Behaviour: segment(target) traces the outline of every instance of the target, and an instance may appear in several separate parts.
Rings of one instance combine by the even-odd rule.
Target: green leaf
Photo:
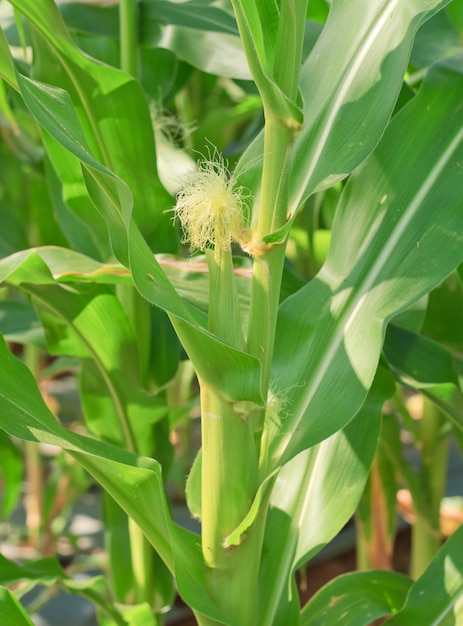
[[[0,201],[0,254],[2,257],[11,254],[17,250],[28,246],[27,235],[24,220],[19,219],[24,216],[18,215],[18,207],[15,205],[15,211],[12,210],[12,203]],[[2,168],[2,173],[3,177],[2,184],[8,179],[11,173],[7,168]],[[11,153],[7,158],[11,161]],[[16,170],[16,175],[19,173]]]
[[[111,587],[116,600],[121,602],[128,597],[131,592],[134,588],[134,573],[132,567],[130,545],[128,531],[128,517],[121,508],[107,493],[103,492],[102,496],[101,511],[105,532],[105,547],[111,567],[108,573],[111,581]]]
[[[349,626],[367,626],[377,619],[397,612],[403,604],[413,581],[403,575],[395,572],[381,571],[370,571],[368,572],[357,572],[341,576],[324,586],[305,606],[301,614],[301,626],[342,626],[346,624],[346,617],[348,614]],[[425,617],[423,622],[410,621],[407,625],[414,624],[429,624]]]
[[[326,24],[313,49],[301,68],[300,87],[304,103],[303,112],[303,127],[295,142],[289,185],[289,216],[294,216],[301,205],[314,192],[331,186],[351,173],[373,150],[388,124],[401,88],[416,30],[424,20],[447,4],[448,0],[433,0],[424,6],[419,0],[363,0],[356,2],[356,17],[352,20],[351,5],[341,0],[333,0]],[[251,191],[253,197],[258,197],[261,177],[263,146],[262,132],[244,154],[235,173],[238,182]]]
[[[39,346],[44,346],[43,330],[36,313],[32,305],[28,303],[17,301],[0,301],[0,331],[7,340],[18,343],[30,343]]]
[[[462,322],[463,318],[463,284],[457,271],[450,276],[434,290],[429,294],[428,304],[425,319],[422,328],[422,333],[434,340],[442,343],[459,352],[463,351],[463,326]]]
[[[149,108],[143,92],[136,80],[117,69],[97,63],[81,52],[73,43],[66,28],[56,5],[52,0],[43,0],[39,3],[31,0],[15,0],[11,3],[27,17],[33,27],[31,34],[32,43],[41,62],[34,65],[34,78],[52,84],[58,84],[68,92],[79,115],[86,139],[99,159],[129,185],[133,198],[133,210],[135,219],[147,239],[158,249],[172,250],[172,239],[167,239],[171,229],[165,230],[170,221],[164,210],[171,207],[171,200],[161,184],[157,175],[155,141]],[[162,233],[165,237],[157,239],[157,233]]]
[[[307,15],[308,19],[315,20],[322,23],[325,23],[329,12],[329,3],[325,0],[310,0],[308,8],[308,13]]]
[[[73,251],[51,247],[44,247],[37,250],[22,251],[0,261],[0,282],[9,279],[16,284],[31,281],[30,272],[34,274],[34,282],[43,285],[56,282],[70,284],[75,283],[90,282],[133,284],[128,270],[117,264],[102,264]],[[208,380],[224,393],[229,393],[240,399],[248,394],[260,403],[260,381],[259,364],[255,359],[219,342],[202,328],[186,327],[191,336],[186,345],[195,350],[198,362],[204,355],[204,360],[198,366],[204,380]],[[158,305],[162,303],[168,312],[174,311],[184,316],[183,309],[190,319],[191,314],[179,298],[153,255],[149,252],[145,243],[137,234],[138,244],[141,254],[138,260],[141,269],[144,265],[145,271],[141,270],[142,292],[148,300]],[[198,306],[207,308],[207,282],[204,277],[203,266],[192,264],[192,272],[184,273],[190,266],[183,261],[165,258],[161,258],[172,281],[181,294]],[[247,306],[249,299],[249,282],[245,271],[238,280],[243,304]],[[154,285],[150,269],[161,279]],[[204,316],[195,311],[195,316],[203,322]],[[165,285],[167,291],[160,290],[161,285]],[[44,260],[43,264],[38,264],[38,258]],[[211,360],[211,356],[217,359],[214,364]],[[36,260],[29,259],[36,254]],[[202,285],[198,290],[198,282]],[[169,297],[173,292],[174,298]],[[10,278],[14,273],[14,280]]]
[[[202,496],[201,492],[202,488],[201,480],[202,470],[202,453],[200,449],[193,463],[187,478],[185,493],[187,506],[192,516],[197,519],[201,519],[202,513]]]
[[[242,42],[253,78],[258,88],[267,112],[289,122],[293,120],[298,124],[302,122],[302,114],[297,104],[290,99],[280,87],[274,77],[275,52],[277,48],[278,34],[280,22],[280,13],[276,3],[263,0],[234,0],[232,2],[240,33]],[[288,59],[291,63],[294,59]]]
[[[410,626],[410,624],[429,624],[443,626],[452,626],[459,623],[463,618],[463,604],[461,600],[463,596],[463,554],[461,550],[461,543],[463,536],[463,527],[460,527],[446,542],[433,559],[424,573],[412,586],[402,609],[391,619],[387,623],[391,626]]]
[[[151,606],[147,602],[135,605],[125,605],[115,604],[115,608],[119,611],[124,620],[124,626],[139,626],[141,623],[144,626],[159,626],[159,622],[154,614]],[[114,621],[106,616],[101,610],[98,615],[98,622],[100,626],[114,626]]]
[[[151,345],[150,374],[152,379],[158,387],[162,387],[173,379],[178,369],[180,357],[180,344],[167,315],[160,309],[153,307],[151,309]]]
[[[455,26],[460,34],[463,33],[463,13],[461,0],[454,0],[447,8],[448,15],[450,16],[452,22]]]
[[[367,480],[376,449],[379,433],[383,402],[394,393],[395,387],[387,370],[380,368],[372,388],[361,410],[349,425],[320,444],[299,454],[283,467],[279,474],[271,496],[271,507],[268,514],[268,523],[264,543],[261,583],[261,613],[262,623],[283,626],[290,623],[297,597],[291,597],[289,583],[296,570],[326,545],[344,526],[355,511]]]
[[[74,34],[82,33],[91,35],[115,38],[119,38],[119,10],[117,6],[101,6],[89,4],[79,4],[70,2],[68,3],[60,3],[58,7],[66,25],[70,32]]]
[[[94,288],[89,292],[73,292],[60,286],[46,283],[53,283],[53,279],[41,257],[37,255],[30,255],[18,269],[7,276],[9,282],[16,285],[33,297],[38,307],[45,331],[48,348],[52,354],[80,357],[85,360],[93,359],[83,369],[84,375],[91,368],[92,376],[84,378],[89,394],[84,394],[83,399],[90,429],[97,435],[116,444],[128,446],[132,450],[147,454],[151,453],[149,432],[153,423],[166,415],[166,405],[142,389],[137,342],[132,328],[123,308],[111,289],[103,286]],[[24,277],[24,266],[28,269]]]
[[[15,274],[15,282],[18,284],[22,282],[30,282],[28,262],[34,263],[32,273],[38,272],[39,266],[37,260],[28,261],[29,257],[35,256],[43,260],[42,268],[49,268],[39,274],[41,280],[40,284],[58,283],[71,285],[75,283],[110,284],[133,284],[129,270],[117,263],[104,264],[73,250],[51,246],[43,246],[41,247],[22,250],[0,260],[0,281],[6,281],[10,275]],[[24,274],[20,268],[24,265]],[[32,281],[37,282],[37,276]]]
[[[269,419],[266,426],[270,439],[271,468],[331,434],[350,421],[363,402],[376,370],[387,321],[415,302],[439,283],[463,260],[463,218],[460,192],[463,181],[463,111],[460,106],[463,86],[463,65],[458,57],[433,67],[418,95],[393,120],[376,151],[352,177],[344,189],[333,225],[331,245],[327,261],[316,278],[293,296],[286,299],[280,307],[275,348],[272,389],[277,398],[285,398],[284,412],[275,419]]]
[[[295,145],[290,184],[290,210],[292,214],[312,192],[330,186],[350,173],[375,147],[391,115],[400,90],[410,51],[417,28],[432,13],[447,4],[447,0],[433,0],[425,5],[419,0],[404,0],[400,2],[393,0],[363,0],[356,2],[356,14],[353,20],[349,3],[334,0],[325,27],[309,57],[302,67],[300,86],[305,101],[303,130]]]
[[[446,57],[453,56],[462,51],[462,45],[458,29],[453,22],[449,13],[449,7],[434,16],[424,24],[417,32],[412,51],[410,60],[412,65],[416,68],[424,69]]]
[[[22,492],[23,472],[23,466],[22,455],[17,447],[6,433],[0,430],[0,474],[2,475],[3,483],[0,513],[0,518],[5,519],[9,517],[14,510],[18,502]]]
[[[84,179],[91,198],[104,217],[108,225],[115,254],[125,265],[129,264],[127,244],[127,227],[130,246],[130,262],[136,287],[147,300],[159,306],[170,314],[175,328],[201,379],[227,398],[234,401],[249,400],[262,404],[260,385],[260,365],[258,360],[219,341],[203,328],[197,326],[193,312],[180,298],[160,267],[136,226],[130,224],[132,205],[131,193],[123,182],[99,163],[91,154],[69,97],[64,91],[18,76],[24,98],[36,118],[50,134],[80,160],[84,168]]]
[[[194,321],[193,313],[178,296],[175,291],[175,300],[170,293],[161,292],[167,285],[170,292],[174,290],[136,230],[132,227],[129,234],[131,247],[131,265],[134,283],[142,295],[149,301],[159,306],[168,312],[174,327],[188,355],[193,363],[199,378],[206,384],[216,390],[219,395],[233,401],[249,400],[258,404],[262,404],[260,385],[260,365],[258,360],[222,342],[203,328],[199,327]],[[188,316],[183,312],[188,310]]]
[[[140,524],[146,532],[146,526],[150,527],[148,535],[167,563],[172,568],[172,559],[168,538],[169,518],[162,488],[161,469],[155,461],[148,459],[139,459],[129,453],[104,443],[89,439],[67,430],[60,425],[46,407],[32,377],[27,367],[10,354],[2,338],[0,344],[0,361],[2,369],[6,374],[0,382],[0,396],[2,400],[2,407],[0,413],[0,425],[5,431],[14,436],[31,441],[40,441],[60,446],[78,458],[82,465],[105,486],[113,486],[108,490],[118,502],[122,498],[126,508],[133,510],[135,519],[145,518]],[[141,508],[136,512],[138,500],[142,483],[146,483],[147,491],[153,499],[148,506],[149,498],[145,495],[145,502],[150,511],[149,515]],[[159,506],[157,527],[151,527],[150,519],[153,502]]]
[[[35,626],[16,598],[9,590],[4,587],[0,586],[0,609],[3,621],[11,626]]]
[[[115,618],[115,624],[125,625],[120,615],[112,607],[107,588],[103,576],[97,576],[76,581],[66,575],[56,558],[46,558],[35,561],[30,561],[22,566],[0,555],[0,584],[23,583],[16,593],[21,597],[38,585],[45,586],[58,586],[64,589],[69,593],[76,593],[84,596],[99,605]]]
[[[186,26],[201,31],[220,32],[238,35],[236,23],[232,15],[206,1],[197,0],[184,2],[177,4],[163,0],[141,0],[138,7],[140,27],[139,40],[141,45],[154,47],[158,42],[159,24],[168,25]],[[73,32],[115,38],[119,38],[119,9],[115,6],[99,6],[69,2],[59,4],[59,9],[69,30]]]
[[[14,88],[18,89],[15,69],[13,61],[5,35],[2,29],[0,29],[0,74],[7,83]]]
[[[401,383],[420,390],[446,412],[457,428],[463,430],[463,396],[460,384],[456,358],[445,348],[439,344],[429,339],[390,325],[387,332],[384,347],[384,352],[392,370]]]
[[[128,266],[127,238],[124,223],[131,218],[133,203],[133,196],[125,183],[95,159],[91,152],[74,108],[68,93],[61,89],[33,81],[18,74],[17,79],[25,102],[32,114],[47,132],[43,133],[45,145],[50,139],[48,133],[65,148],[81,161],[85,167],[84,177],[92,199],[105,219],[110,232],[112,245],[114,253],[124,264]],[[97,187],[90,185],[95,178],[99,181]]]
[[[226,33],[220,33],[205,31],[201,31],[185,26],[172,26],[166,28],[159,43],[162,47],[173,51],[179,59],[206,73],[235,79],[250,80],[251,76],[240,40],[237,36]]]
[[[142,45],[147,43],[145,31],[149,29],[150,22],[159,22],[169,25],[184,26],[201,31],[218,32],[238,36],[238,30],[233,16],[229,13],[207,1],[205,2],[200,0],[184,2],[178,4],[161,0],[140,2],[140,20],[142,27],[140,36]],[[196,35],[201,39],[201,32]]]
[[[143,51],[141,55],[154,60],[154,52],[174,52],[176,57],[203,71],[220,76],[241,79],[251,78],[238,34],[236,22],[231,14],[207,2],[189,2],[175,3],[162,1],[155,2],[147,1],[138,3],[139,43]],[[90,35],[94,38],[101,37],[119,40],[119,12],[116,6],[96,6],[71,3],[64,3],[59,7],[68,28],[72,33]],[[149,93],[153,93],[153,85],[147,85]],[[159,71],[163,70],[163,64],[159,63]],[[148,67],[143,67],[142,72],[149,71]],[[80,37],[80,44],[86,46]]]
[[[45,171],[49,189],[50,199],[58,222],[62,230],[73,249],[93,258],[105,260],[111,257],[111,246],[108,237],[108,229],[102,217],[95,208],[89,197],[83,178],[81,166],[79,160],[63,147],[56,142],[44,140],[48,150],[49,157],[45,161]]]
[[[117,447],[79,435],[61,426],[45,405],[34,379],[28,368],[10,353],[4,341],[0,337],[0,370],[5,373],[0,379],[0,427],[12,436],[31,441],[39,441],[61,447],[70,453],[103,487],[138,525],[176,579],[180,593],[186,602],[196,610],[224,624],[230,624],[207,595],[204,577],[205,566],[197,536],[175,525],[172,521],[164,492],[160,465],[155,460],[144,457],[138,457]]]
[[[34,115],[50,134],[76,156],[83,164],[85,181],[91,197],[108,224],[114,251],[123,264],[129,265],[127,242],[127,227],[130,250],[130,263],[136,287],[147,300],[161,307],[170,315],[177,333],[194,364],[200,378],[228,399],[234,401],[249,400],[261,404],[260,377],[260,365],[258,360],[221,342],[203,328],[198,326],[194,313],[179,296],[157,262],[136,226],[130,222],[132,203],[131,193],[123,182],[99,163],[90,153],[76,114],[66,92],[18,76],[24,98]]]

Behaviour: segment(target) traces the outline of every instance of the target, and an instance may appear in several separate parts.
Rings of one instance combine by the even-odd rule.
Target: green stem
[[[15,7],[13,7],[14,16],[17,32],[18,32],[19,40],[22,50],[23,58],[26,63],[30,63],[30,59],[28,59],[28,52],[27,39],[25,33],[24,23],[22,19],[21,12]]]
[[[296,100],[298,86],[307,0],[292,0],[282,3],[275,50],[275,59],[272,78],[262,71],[266,63],[260,57],[263,53],[253,41],[252,17],[253,13],[245,3],[235,0],[233,6],[247,58],[263,100],[265,117],[262,182],[258,213],[253,228],[253,241],[249,250],[255,257],[254,263],[247,342],[248,352],[260,360],[262,367],[262,390],[265,397],[268,391],[283,268],[284,264],[287,233],[281,232],[277,242],[264,239],[284,228],[287,218],[287,180],[290,151],[298,121],[288,116],[288,103]],[[262,429],[264,417],[263,410],[256,426],[258,431]],[[285,96],[286,101],[278,97],[278,91]],[[261,466],[266,466],[265,451]]]
[[[42,461],[39,449],[37,443],[26,441],[24,449],[25,455],[26,479],[28,486],[28,492],[24,502],[26,513],[26,523],[29,539],[34,546],[38,547],[40,543],[41,530],[43,525],[42,512],[43,488],[43,472]],[[33,374],[36,379],[39,371],[40,352],[39,348],[31,344],[26,344],[24,348],[24,358],[25,362]]]
[[[371,501],[372,489],[372,478],[371,471],[361,498],[355,518],[356,528],[356,547],[355,551],[356,561],[356,569],[359,571],[365,571],[371,568],[369,553],[368,547],[371,541],[372,529],[371,516],[371,511],[372,505]]]
[[[213,250],[206,250],[210,279],[210,295],[208,325],[211,332],[224,341],[239,349],[244,349],[244,341],[241,324],[240,307],[231,251],[217,247]]]
[[[257,228],[256,235],[261,239],[285,226],[287,209],[287,175],[289,151],[293,140],[294,130],[286,125],[283,120],[265,111],[264,146],[264,160],[262,176],[262,189],[260,201],[260,208],[257,218]]]
[[[440,511],[441,501],[445,491],[449,441],[448,436],[442,436],[441,429],[444,418],[440,410],[428,399],[424,397],[423,413],[420,426],[422,461],[422,483],[426,491],[429,508],[429,517],[425,518],[418,514],[412,529],[411,577],[415,579],[421,575],[428,565],[430,561],[439,549],[442,539],[440,528]]]
[[[203,384],[201,392],[202,434],[202,533],[204,558],[209,567],[226,569],[229,558],[229,554],[222,546],[224,540],[238,525],[246,515],[256,491],[256,470],[257,464],[253,430],[249,421],[234,411],[233,406],[217,396],[211,389]]]
[[[230,553],[227,569],[215,569],[210,572],[209,582],[211,595],[220,600],[221,608],[235,626],[254,626],[261,623],[258,613],[258,585],[264,529],[264,518],[256,520],[253,527],[244,539],[242,544]]]
[[[262,362],[262,389],[265,395],[269,384],[277,315],[286,245],[286,236],[282,236],[279,242],[258,248],[266,237],[285,227],[287,216],[287,176],[290,152],[295,130],[294,125],[287,120],[285,111],[274,111],[274,101],[267,100],[263,91],[263,96],[265,118],[262,180],[260,204],[253,237],[257,245],[254,264],[249,322],[247,339],[249,352]],[[297,14],[301,18],[301,10],[305,15],[307,0],[295,2],[291,1],[283,3],[276,46],[274,74],[276,81],[281,89],[291,100],[296,97],[299,74],[302,40],[295,42],[295,37],[303,35],[299,32],[306,19],[296,21]]]
[[[131,322],[137,338],[140,356],[141,384],[146,387],[149,367],[151,327],[150,306],[148,302],[142,298],[136,289],[130,285],[118,285],[116,289],[117,295]],[[128,529],[134,585],[134,595],[135,603],[148,602],[151,606],[153,597],[153,548],[137,524],[129,516]],[[125,437],[125,443],[128,449],[140,454],[149,454],[149,450],[143,450],[143,442],[137,440],[134,432],[130,428],[130,438]]]
[[[152,567],[153,560],[152,547],[137,524],[129,517],[129,531],[131,554],[131,559],[133,572],[135,604],[147,602],[151,605],[153,596],[152,591],[153,574]]]
[[[138,19],[137,0],[120,0],[119,10],[120,28],[120,59],[121,69],[137,78],[138,70]]]
[[[257,457],[254,442],[253,430],[250,422],[234,412],[233,408],[204,386],[201,391],[202,415],[202,543],[204,556],[208,570],[206,575],[208,592],[233,624],[241,626],[255,626],[257,619],[258,582],[266,511],[266,506],[262,506],[261,511],[248,533],[242,537],[241,544],[233,549],[223,548],[224,539],[238,526],[248,512],[256,490]],[[216,623],[208,618],[198,616],[199,626],[212,626]]]
[[[256,626],[258,581],[267,505],[262,505],[257,520],[238,546],[231,550],[223,548],[224,540],[240,523],[248,512],[257,490],[258,451],[255,442],[263,428],[264,411],[258,412],[256,425],[252,416],[241,414],[216,391],[201,384],[202,437],[202,547],[207,567],[208,591],[233,624],[241,626]],[[302,41],[295,46],[288,35],[292,28],[297,30],[296,15],[307,0],[299,1],[287,10],[282,11],[283,26],[277,47],[278,54],[283,54],[285,61],[298,68],[291,75],[289,85],[285,83],[281,64],[276,68],[281,75],[285,94],[265,72],[252,38],[252,7],[239,0],[234,0],[233,4],[243,43],[254,78],[263,98],[265,117],[263,170],[259,210],[253,225],[253,236],[249,251],[255,257],[252,283],[250,313],[247,336],[247,351],[262,362],[262,391],[265,397],[268,392],[285,251],[286,233],[272,240],[267,238],[285,227],[287,210],[287,178],[289,155],[296,124],[289,114],[295,107],[291,101],[297,90],[300,59],[295,58],[295,49],[300,49]],[[210,289],[209,330],[228,343],[240,348],[242,343],[239,307],[231,264],[231,252],[216,250],[208,256],[211,277]],[[212,626],[215,622],[198,615],[200,626]]]
[[[356,564],[356,571],[366,571],[371,568],[370,562],[370,558],[368,548],[368,541],[365,530],[361,522],[357,520],[356,529],[356,546],[355,550]]]
[[[261,386],[263,397],[267,397],[269,388],[282,276],[285,259],[286,235],[280,242],[262,246],[262,251],[257,250],[254,260],[247,339],[247,348],[249,353],[261,361]],[[286,180],[289,153],[294,133],[278,119],[270,116],[266,120],[264,135],[264,158],[261,200],[254,237],[258,247],[265,237],[283,228],[286,223],[287,197]],[[262,433],[260,444],[260,482],[266,477],[268,468],[267,439],[264,429],[265,409],[255,412],[254,420],[257,437]]]
[[[296,100],[299,81],[300,68],[303,48],[304,36],[304,32],[306,20],[308,0],[287,0],[281,3],[280,14],[280,19],[275,53],[274,72],[274,77],[281,90],[292,100]]]
[[[392,570],[392,547],[388,525],[388,511],[386,495],[380,473],[378,456],[376,456],[371,466],[370,475],[363,498],[368,502],[368,517],[358,515],[357,524],[357,547],[356,552],[357,570],[375,569]]]
[[[440,546],[441,540],[440,533],[435,528],[431,528],[428,520],[417,515],[412,527],[412,540],[410,570],[410,576],[415,580],[421,576],[438,550]]]
[[[141,382],[141,386],[146,388],[148,375],[151,344],[151,305],[140,294],[133,285],[122,285],[116,285],[116,293],[119,301],[122,305],[132,325],[137,341],[140,358]],[[133,450],[139,453],[145,453],[138,450]]]
[[[246,414],[220,396],[220,392],[209,387],[201,382],[202,475],[202,546],[205,562],[208,567],[207,576],[208,591],[225,612],[240,626],[255,624],[256,597],[261,545],[259,540],[250,541],[247,536],[243,544],[232,550],[223,548],[225,538],[237,527],[247,514],[257,490],[257,455],[252,422]],[[217,247],[206,254],[210,273],[209,330],[229,344],[242,349],[244,345],[238,296],[233,269],[231,251]],[[209,618],[201,618],[200,624],[211,624]],[[253,538],[258,537],[258,533],[253,532]]]
[[[263,245],[261,251],[257,250],[254,262],[247,343],[249,353],[259,359],[262,365],[262,389],[266,392],[269,382],[277,315],[285,253],[285,240],[281,243]],[[264,162],[262,180],[262,190],[260,206],[254,237],[259,245],[263,238],[282,228],[286,223],[286,175],[289,149],[292,141],[293,133],[280,120],[271,117],[266,120],[264,140]]]

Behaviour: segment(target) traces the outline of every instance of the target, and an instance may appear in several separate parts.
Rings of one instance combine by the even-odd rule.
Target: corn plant
[[[100,578],[79,586],[48,562],[28,567],[2,562],[2,583],[25,579],[53,581],[92,597],[101,609],[101,624],[157,624],[171,596],[171,580],[201,626],[364,624],[391,614],[390,624],[456,623],[461,615],[462,563],[459,531],[441,549],[417,582],[393,572],[362,572],[337,579],[301,608],[294,574],[339,532],[357,508],[377,449],[384,403],[395,394],[395,379],[426,387],[461,431],[461,390],[456,366],[443,373],[410,364],[410,344],[396,339],[400,332],[414,333],[418,343],[424,318],[415,306],[457,269],[463,259],[463,107],[463,60],[457,46],[436,50],[420,65],[409,64],[417,30],[443,14],[450,33],[462,33],[461,2],[441,0],[368,0],[324,2],[235,0],[218,8],[205,3],[121,2],[119,23],[122,71],[112,66],[110,45],[103,63],[92,58],[98,47],[71,35],[53,0],[10,0],[18,20],[25,19],[34,61],[29,65],[2,33],[0,40],[0,76],[4,82],[2,108],[5,123],[14,136],[16,111],[25,111],[45,153],[45,180],[64,243],[15,251],[0,261],[0,280],[28,295],[37,307],[51,353],[73,355],[81,360],[81,388],[92,438],[64,428],[45,406],[30,371],[1,342],[0,427],[13,437],[58,445],[74,457],[105,490],[112,516],[128,515],[133,597],[120,590],[110,597]],[[264,122],[243,146],[233,166],[210,144],[173,199],[160,179],[161,139],[154,133],[148,99],[167,93],[165,63],[174,71],[178,58],[249,83],[259,94]],[[170,337],[165,314],[195,371],[200,389],[202,447],[189,473],[185,495],[192,515],[202,520],[200,537],[173,522],[163,483],[166,438],[154,439],[153,427],[162,423],[168,408],[160,390],[175,374],[177,341],[159,341],[156,367],[149,373],[151,337]],[[306,275],[297,276],[287,259],[307,221]],[[5,587],[1,595],[2,611],[20,624],[31,624],[12,592]],[[331,230],[328,256],[319,259],[315,245],[323,227]],[[186,265],[176,257],[178,227],[184,244],[196,255]],[[80,12],[71,6],[62,15],[77,28]],[[110,37],[114,6],[104,24]],[[156,394],[146,382],[158,378]],[[212,32],[216,53],[206,44]],[[438,346],[452,360],[450,346]],[[229,68],[232,51],[239,67]],[[155,567],[147,542],[157,554]]]

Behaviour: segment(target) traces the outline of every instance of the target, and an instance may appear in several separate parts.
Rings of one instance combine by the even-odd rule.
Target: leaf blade
[[[424,623],[434,626],[450,626],[459,622],[463,615],[463,566],[462,553],[460,547],[463,534],[463,530],[461,526],[446,542],[433,559],[424,573],[412,586],[403,608],[387,623],[391,626],[403,626],[416,623]]]
[[[329,624],[335,626],[345,624],[346,615],[349,615],[349,625],[354,626],[368,626],[373,620],[394,613],[401,607],[412,584],[411,580],[405,576],[396,572],[378,571],[358,572],[341,576],[325,586],[307,603],[301,614],[301,626],[325,626]]]
[[[346,185],[333,227],[331,246],[327,260],[317,277],[305,287],[282,303],[280,308],[273,373],[273,389],[276,396],[286,395],[289,404],[280,421],[268,421],[273,465],[316,442],[349,421],[361,405],[374,375],[382,346],[385,325],[392,317],[427,293],[452,271],[462,260],[463,226],[459,190],[463,175],[463,118],[458,95],[463,87],[462,61],[456,58],[434,66],[417,97],[396,116],[377,149]],[[447,102],[455,98],[448,110],[441,100],[444,82]],[[443,212],[436,214],[432,209],[438,202]],[[284,368],[289,359],[293,364],[292,369]],[[415,167],[418,153],[424,156]]]
[[[323,189],[346,176],[369,154],[378,141],[390,117],[399,92],[416,30],[425,18],[448,2],[438,0],[425,4],[417,1],[383,0],[372,2],[366,0],[356,4],[356,19],[352,20],[349,2],[333,1],[326,25],[314,49],[304,65],[301,74],[301,90],[306,99],[304,110],[305,127],[296,143],[291,178],[290,210],[292,214],[313,191]],[[343,33],[342,41],[339,40],[339,32]]]

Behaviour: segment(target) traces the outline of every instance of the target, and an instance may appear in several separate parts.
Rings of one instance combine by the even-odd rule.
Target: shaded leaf
[[[165,226],[169,225],[169,218],[164,212],[171,204],[170,196],[166,193],[157,176],[155,140],[149,108],[142,89],[135,79],[115,68],[95,62],[76,47],[72,40],[55,3],[51,0],[44,0],[39,4],[30,0],[14,0],[13,5],[27,17],[33,27],[31,34],[32,43],[40,62],[34,65],[34,77],[51,84],[57,83],[69,93],[80,118],[86,139],[98,159],[124,180],[129,187],[133,196],[133,210],[136,221],[149,241],[160,249],[172,250],[173,239],[168,239],[170,228],[166,231]],[[155,237],[159,229],[165,236],[162,240]],[[59,172],[59,163],[55,162],[55,166]]]
[[[461,352],[463,348],[463,284],[457,271],[450,276],[430,293],[426,315],[422,329],[422,333],[432,339]]]
[[[96,604],[112,617],[114,624],[124,626],[126,623],[121,614],[114,607],[104,580],[103,576],[97,576],[80,580],[74,580],[65,574],[56,558],[47,558],[36,561],[30,561],[23,565],[19,565],[0,555],[0,583],[5,585],[19,582],[23,583],[16,594],[21,597],[38,585],[45,586],[58,586],[69,593],[81,595]],[[13,621],[6,623],[17,624]]]
[[[0,331],[7,341],[11,341],[17,343],[30,343],[39,346],[44,346],[43,330],[35,310],[31,304],[23,302],[10,300],[12,301],[0,301]]]
[[[2,493],[0,515],[2,520],[8,518],[14,510],[18,502],[22,492],[23,472],[23,466],[22,455],[18,448],[4,431],[0,431],[0,472],[2,476]]]
[[[390,325],[387,332],[384,347],[385,355],[394,373],[401,383],[420,390],[445,411],[455,425],[461,430],[463,429],[463,396],[460,384],[457,363],[454,356],[443,346],[427,338]]]
[[[463,527],[460,527],[446,542],[433,559],[424,573],[412,586],[402,609],[392,618],[387,622],[388,626],[408,626],[412,624],[432,624],[436,626],[455,626],[460,623],[463,618],[463,555],[461,549],[461,543],[463,536]]]
[[[460,34],[457,27],[453,22],[448,7],[435,15],[429,20],[421,26],[416,35],[411,55],[411,62],[414,67],[422,69],[427,68],[436,62],[446,57],[453,56],[462,51],[462,44],[460,38]]]
[[[349,626],[368,626],[375,619],[395,613],[400,609],[412,584],[411,580],[405,576],[396,572],[380,571],[371,571],[367,572],[358,572],[341,576],[324,586],[305,606],[301,615],[301,626],[344,626],[348,615]],[[418,623],[411,621],[408,625]]]
[[[251,76],[239,37],[225,33],[218,33],[205,31],[200,33],[196,29],[185,26],[167,26],[159,43],[162,48],[170,49],[182,60],[207,73],[242,80],[250,80]]]

